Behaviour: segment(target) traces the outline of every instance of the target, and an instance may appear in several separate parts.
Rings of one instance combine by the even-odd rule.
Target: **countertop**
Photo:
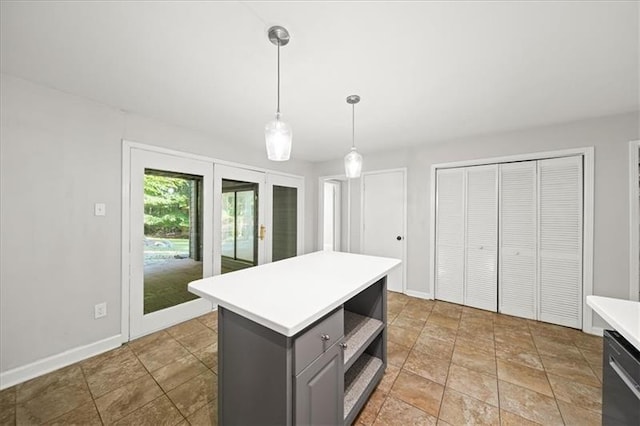
[[[329,251],[320,251],[225,274],[193,281],[188,286],[189,291],[286,336],[293,336],[384,276],[392,269],[400,265],[401,261],[396,259]]]
[[[606,297],[589,295],[587,298],[587,304],[629,342],[640,351],[640,302]]]

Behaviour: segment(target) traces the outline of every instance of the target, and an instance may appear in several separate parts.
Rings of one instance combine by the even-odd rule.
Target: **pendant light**
[[[281,120],[280,105],[280,47],[287,45],[290,39],[288,31],[284,28],[280,26],[273,26],[268,31],[268,37],[271,43],[277,46],[277,59],[278,63],[277,70],[277,109],[275,119],[265,125],[265,134],[267,154],[269,160],[278,161],[287,161],[290,157],[292,137],[292,130],[290,126]]]
[[[344,157],[345,173],[347,178],[359,178],[362,170],[363,158],[357,151],[355,145],[355,105],[360,101],[360,97],[357,95],[351,95],[346,98],[346,102],[352,106],[352,146],[350,152]]]

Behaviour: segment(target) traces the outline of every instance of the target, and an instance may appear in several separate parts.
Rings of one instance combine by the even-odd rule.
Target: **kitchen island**
[[[400,264],[400,260],[346,253],[322,251],[192,282],[188,285],[189,291],[218,304],[218,390],[219,424],[234,425],[351,424],[362,407],[381,379],[386,367],[386,274]]]

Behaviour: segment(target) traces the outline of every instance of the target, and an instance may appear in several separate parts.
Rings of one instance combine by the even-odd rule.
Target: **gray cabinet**
[[[326,425],[351,424],[382,378],[386,365],[386,277],[383,277],[296,335],[288,337],[222,307],[219,308],[218,333],[218,381],[219,425]]]
[[[295,425],[337,425],[343,422],[343,395],[344,383],[343,350],[339,343],[335,343],[331,347],[299,374],[295,377]]]

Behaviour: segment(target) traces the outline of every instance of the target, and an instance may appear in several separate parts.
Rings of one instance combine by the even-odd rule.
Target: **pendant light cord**
[[[277,114],[279,117],[280,111],[280,40],[278,40],[277,49]]]
[[[355,148],[355,104],[352,104],[352,149]]]

